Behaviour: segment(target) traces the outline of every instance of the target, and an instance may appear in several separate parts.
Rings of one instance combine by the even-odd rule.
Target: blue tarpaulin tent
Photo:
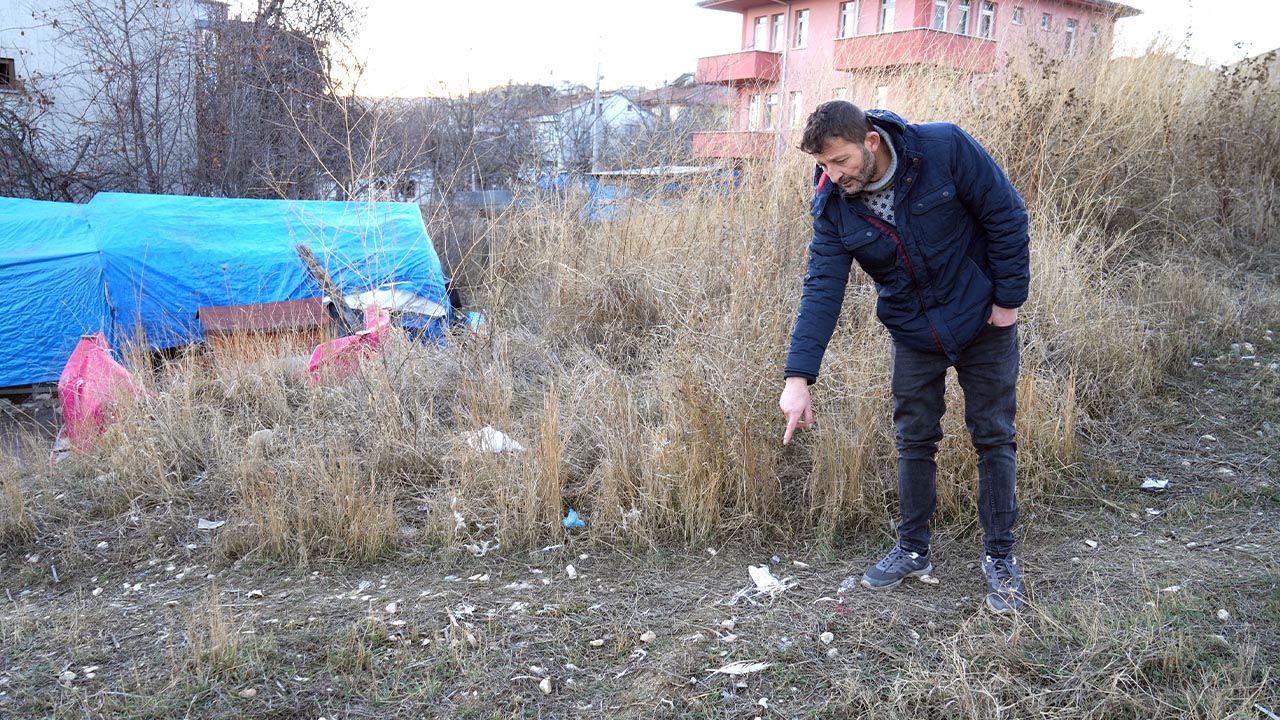
[[[412,292],[447,307],[446,281],[416,205],[405,203],[353,203],[318,201],[257,200],[103,193],[84,205],[0,198],[0,388],[55,380],[81,334],[103,330],[115,347],[125,341],[145,342],[154,350],[203,340],[203,330],[196,316],[198,308],[294,300],[321,295],[294,248],[304,242],[317,255],[344,294],[391,286]]]

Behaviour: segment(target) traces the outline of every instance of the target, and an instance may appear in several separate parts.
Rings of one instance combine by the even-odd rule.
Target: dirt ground
[[[712,547],[637,550],[584,542],[570,532],[555,546],[537,550],[497,548],[481,557],[407,538],[396,555],[377,565],[355,569],[219,562],[211,548],[217,530],[198,531],[199,508],[164,505],[0,550],[0,718],[87,717],[171,718],[612,717],[731,718],[808,717],[1265,718],[1264,709],[1280,713],[1280,380],[1268,364],[1280,361],[1280,347],[1271,336],[1253,352],[1215,347],[1170,381],[1123,434],[1091,436],[1090,476],[1068,496],[1023,511],[1018,548],[1033,607],[1016,619],[986,613],[975,527],[944,527],[936,541],[934,584],[912,581],[888,592],[854,591],[842,606],[835,597],[842,580],[876,559],[892,543],[887,531],[858,537],[836,547],[801,542],[765,546],[727,539]],[[773,596],[752,594],[748,565],[765,565],[789,587]],[[1140,489],[1146,478],[1169,481],[1163,492]]]

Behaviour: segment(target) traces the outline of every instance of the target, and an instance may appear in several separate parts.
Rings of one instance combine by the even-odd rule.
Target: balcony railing
[[[772,131],[751,132],[714,132],[694,133],[693,138],[693,149],[695,157],[704,158],[761,159],[772,157],[775,152],[778,139],[777,133]]]
[[[707,84],[739,85],[741,84],[775,82],[780,78],[781,53],[751,50],[731,54],[700,58],[698,62],[696,77],[698,83]]]
[[[850,71],[901,66],[922,65],[968,72],[991,72],[995,68],[996,44],[991,40],[929,29],[906,30],[836,40],[834,54],[834,68],[841,71]]]

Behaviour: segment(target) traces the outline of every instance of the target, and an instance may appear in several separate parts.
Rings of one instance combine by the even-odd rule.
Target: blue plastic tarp
[[[198,308],[295,300],[322,295],[294,248],[303,242],[312,250],[344,294],[393,285],[447,306],[446,280],[416,205],[409,203],[366,203],[236,199],[101,193],[85,206],[0,198],[0,340],[0,387],[55,380],[80,334],[103,330],[115,346],[130,340],[158,350],[204,339],[197,315]],[[11,358],[10,348],[31,358]],[[32,303],[20,313],[14,305]]]
[[[99,254],[90,232],[83,205],[0,198],[0,387],[56,381],[81,335],[109,328],[110,316]]]

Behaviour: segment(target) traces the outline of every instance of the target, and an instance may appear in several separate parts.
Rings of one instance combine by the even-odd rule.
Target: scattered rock
[[[595,648],[601,647],[605,644],[605,640],[602,638],[598,638],[590,641],[589,644],[592,647],[597,647]]]
[[[733,630],[736,625],[735,619],[731,619],[723,620],[720,624],[720,626],[728,630]]]
[[[237,693],[239,697],[246,699],[251,699],[255,697],[258,691],[254,688],[245,688]]]
[[[821,634],[819,638],[823,644],[829,645],[833,642],[834,638],[833,632],[826,631]]]
[[[1091,549],[1097,549],[1098,545],[1097,541],[1090,539],[1085,539],[1084,544]]]
[[[58,681],[63,684],[69,684],[77,679],[77,673],[68,670],[61,673],[58,677]]]
[[[545,694],[549,695],[552,691],[552,681],[550,677],[546,677],[541,680],[539,684],[540,690]]]
[[[576,579],[578,575],[576,568],[572,564],[568,564],[565,569],[566,576],[571,580]]]
[[[1216,614],[1217,618],[1221,621],[1225,622],[1230,619],[1230,613],[1225,609],[1219,609]]]
[[[658,636],[652,631],[645,631],[640,637],[640,641],[647,643],[651,642]]]

